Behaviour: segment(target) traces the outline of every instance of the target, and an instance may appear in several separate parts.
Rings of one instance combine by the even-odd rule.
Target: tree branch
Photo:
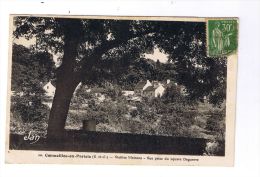
[[[82,65],[81,63],[82,69],[80,75],[85,78],[85,74],[90,71],[92,67],[98,64],[99,60],[102,56],[103,54],[112,49],[118,47],[123,44],[125,44],[132,39],[139,37],[141,37],[150,33],[152,32],[150,31],[145,31],[145,32],[128,35],[128,38],[119,39],[107,41],[102,42],[100,46],[95,48],[92,54],[93,55],[91,55],[82,59]]]

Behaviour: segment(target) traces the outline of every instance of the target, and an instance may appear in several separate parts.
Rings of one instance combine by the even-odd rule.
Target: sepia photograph
[[[234,18],[222,19],[207,18],[135,17],[80,16],[43,16],[11,15],[10,20],[10,51],[9,68],[10,74],[9,85],[7,129],[7,157],[11,163],[15,163],[14,154],[36,152],[40,152],[34,158],[47,157],[67,158],[66,152],[77,152],[79,156],[86,152],[107,154],[114,154],[98,158],[108,158],[119,160],[130,159],[152,160],[145,155],[149,154],[177,156],[186,156],[181,161],[189,161],[189,157],[224,158],[234,153],[234,133],[237,49],[238,43],[238,19]],[[49,151],[58,153],[48,155]]]

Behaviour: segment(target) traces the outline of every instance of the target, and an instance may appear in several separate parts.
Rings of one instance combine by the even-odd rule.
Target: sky
[[[34,38],[34,37],[28,40],[23,37],[19,37],[17,40],[16,38],[12,41],[15,43],[19,45],[22,45],[28,48],[32,45],[35,45],[36,43],[36,38]],[[52,53],[53,57],[53,61],[54,61],[57,68],[58,64],[59,66],[58,59],[59,56]]]
[[[154,52],[151,54],[144,54],[145,58],[150,59],[156,62],[158,60],[162,63],[166,63],[168,60],[168,55],[162,52],[160,52],[158,48],[154,48]],[[32,38],[29,40],[28,40],[23,37],[18,38],[20,39],[14,39],[13,42],[17,44],[22,45],[26,47],[30,47],[30,46],[35,44],[36,42],[36,38]],[[57,63],[58,56],[54,54],[53,55],[53,59],[55,63],[56,65]]]
[[[28,48],[29,47],[32,45],[34,45],[36,42],[36,38],[32,38],[29,40],[28,40],[23,37],[19,37],[18,39],[16,38],[13,39],[13,42],[19,45],[22,45]]]
[[[164,53],[160,52],[158,48],[155,48],[153,54],[145,54],[145,58],[150,59],[156,62],[158,60],[162,63],[166,63],[168,60],[168,55]]]

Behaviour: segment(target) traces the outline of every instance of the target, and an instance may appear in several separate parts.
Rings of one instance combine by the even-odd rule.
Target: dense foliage
[[[45,93],[43,89],[43,84],[53,77],[54,64],[52,60],[52,57],[49,53],[43,52],[34,51],[19,45],[14,44],[13,48],[13,52],[12,59],[13,59],[12,66],[12,79],[11,88],[12,92],[11,103],[11,110],[13,113],[14,117],[19,117],[25,122],[29,122],[38,121],[47,117],[49,110],[47,106],[42,103],[47,99]]]

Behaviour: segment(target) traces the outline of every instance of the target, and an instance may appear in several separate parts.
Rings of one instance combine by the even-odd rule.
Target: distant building
[[[147,87],[143,92],[143,95],[147,97],[155,97],[155,88],[152,86]]]
[[[149,97],[160,97],[164,94],[165,88],[163,85],[163,84],[158,81],[154,81],[150,82],[148,79],[147,81],[141,81],[136,85],[134,93],[137,95]]]
[[[45,92],[46,96],[51,97],[53,98],[55,93],[56,88],[52,82],[50,81],[44,85],[43,88],[46,93]]]
[[[133,96],[134,95],[134,91],[124,90],[123,89],[122,94],[125,96]]]
[[[140,95],[142,95],[144,90],[148,87],[153,85],[152,84],[149,80],[146,81],[141,81],[136,84],[138,85],[136,85],[134,90],[135,94]]]
[[[50,81],[43,86],[43,90],[45,91],[45,95],[49,98],[42,102],[42,103],[46,105],[50,108],[52,107],[52,100],[54,96],[56,88],[52,82]]]
[[[165,86],[164,86],[160,83],[157,81],[155,81],[154,83],[153,81],[153,85],[148,87],[143,91],[143,95],[147,97],[159,97],[163,96],[163,95],[165,91]]]
[[[155,95],[153,96],[158,97],[162,97],[166,89],[163,85],[159,84],[159,85],[155,90]]]

